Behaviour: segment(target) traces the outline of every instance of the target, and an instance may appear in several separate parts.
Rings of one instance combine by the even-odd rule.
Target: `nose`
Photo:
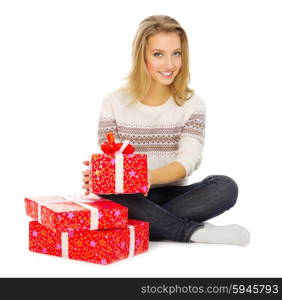
[[[169,58],[166,58],[165,62],[164,66],[165,64],[165,70],[168,71],[174,71],[175,67],[175,65],[172,58],[171,57],[167,57]]]

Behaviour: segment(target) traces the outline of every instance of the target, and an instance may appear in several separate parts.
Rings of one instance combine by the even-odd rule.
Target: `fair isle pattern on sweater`
[[[186,103],[184,108],[180,109],[176,105],[172,97],[169,103],[167,103],[160,108],[164,111],[160,114],[156,113],[157,110],[155,106],[151,112],[150,107],[142,104],[134,105],[130,108],[126,107],[126,101],[122,101],[122,95],[118,92],[113,92],[105,97],[100,113],[98,128],[98,144],[100,145],[106,141],[106,133],[113,132],[117,141],[129,140],[134,147],[136,153],[146,153],[148,156],[148,164],[151,169],[163,166],[171,162],[176,161],[180,162],[185,168],[187,175],[185,178],[173,183],[176,185],[186,185],[188,182],[188,178],[192,173],[200,164],[202,158],[201,153],[204,145],[205,131],[205,106],[200,97],[194,95],[190,105]],[[172,123],[164,117],[167,113],[173,116]],[[140,108],[147,111],[139,111]],[[151,113],[156,115],[150,116]],[[157,186],[167,185],[162,184]]]
[[[195,138],[202,144],[204,143],[205,114],[195,113],[190,118],[185,124],[184,126],[177,126],[169,128],[133,128],[127,125],[118,124],[114,119],[103,120],[99,120],[98,139],[99,146],[106,141],[106,134],[111,131],[115,134],[116,138],[122,141],[128,139],[135,148],[137,152],[160,151],[177,151],[181,133],[186,133]]]

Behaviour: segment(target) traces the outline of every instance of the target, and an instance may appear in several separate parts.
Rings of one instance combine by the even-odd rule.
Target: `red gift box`
[[[115,143],[113,134],[109,133],[107,136],[108,141],[101,145],[101,149],[105,153],[101,154],[92,154],[90,162],[90,191],[96,194],[115,194],[146,193],[148,189],[147,156],[146,154],[134,154],[134,148],[126,140],[122,143]]]
[[[107,264],[139,254],[148,250],[149,244],[149,223],[137,220],[129,220],[126,228],[122,229],[96,230],[83,230],[68,232],[55,232],[35,221],[31,221],[29,224],[29,250],[35,252],[90,262],[98,264]]]
[[[128,208],[108,199],[106,199],[96,195],[87,196],[83,195],[66,195],[64,196],[37,197],[25,198],[25,204],[26,214],[43,225],[54,231],[69,231],[85,229],[94,230],[117,228],[126,228],[128,219]]]

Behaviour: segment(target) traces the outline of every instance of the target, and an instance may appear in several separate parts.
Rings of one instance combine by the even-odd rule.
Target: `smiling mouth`
[[[171,78],[174,72],[158,72],[165,78]]]

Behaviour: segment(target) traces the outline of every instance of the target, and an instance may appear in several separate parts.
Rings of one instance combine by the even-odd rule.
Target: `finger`
[[[90,193],[91,192],[87,189],[85,192],[85,195],[89,195]]]
[[[85,161],[82,163],[88,166],[89,165],[89,161]]]
[[[90,170],[88,169],[84,171],[81,173],[84,175],[89,175],[90,174]]]
[[[85,184],[81,186],[83,187],[81,188],[88,189],[92,186],[89,184]]]
[[[90,177],[85,176],[85,177],[82,178],[82,181],[85,182],[89,182],[90,181]]]

